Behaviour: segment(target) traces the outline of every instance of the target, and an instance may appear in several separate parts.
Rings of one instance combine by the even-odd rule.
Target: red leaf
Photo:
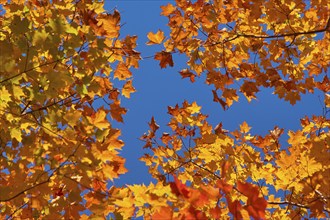
[[[231,212],[234,217],[234,219],[243,219],[243,217],[241,213],[240,212],[241,208],[242,210],[242,206],[240,202],[241,201],[236,200],[233,202],[232,203],[230,199],[227,195],[226,199],[227,197],[229,211]]]
[[[184,219],[194,220],[193,219],[199,220],[203,220],[207,219],[207,217],[204,212],[201,211],[196,209],[195,207],[191,206],[190,206],[188,211],[186,214],[185,212]]]
[[[177,196],[182,195],[186,198],[189,198],[189,194],[190,192],[186,185],[181,183],[182,182],[178,180],[176,176],[174,176],[174,182],[171,182],[170,185],[172,192],[173,193],[177,195]]]
[[[244,208],[248,211],[249,215],[253,217],[255,219],[265,219],[265,210],[267,206],[267,202],[263,197],[259,197],[259,190],[257,186],[253,186],[252,184],[248,183],[246,183],[238,182],[237,187],[239,191],[247,197],[248,197],[247,204]]]
[[[225,182],[226,181],[220,180],[218,180],[217,185],[217,187],[223,191],[223,192],[227,194],[228,193],[232,190],[233,187]]]

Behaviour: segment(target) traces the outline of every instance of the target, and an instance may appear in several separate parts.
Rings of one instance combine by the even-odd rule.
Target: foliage
[[[0,196],[2,216],[18,216],[26,218],[45,216],[49,219],[60,218],[64,210],[64,217],[77,219],[80,211],[88,209],[93,212],[100,209],[100,201],[109,198],[107,191],[107,182],[126,172],[124,165],[125,159],[118,155],[123,143],[119,138],[121,131],[113,127],[106,116],[110,115],[114,120],[123,121],[122,116],[127,110],[120,105],[122,95],[128,98],[133,91],[131,67],[138,68],[139,53],[134,50],[136,46],[136,35],[119,38],[120,24],[120,14],[116,10],[110,13],[104,12],[103,3],[90,1],[36,1],[12,1],[3,5],[5,11],[1,17],[0,47],[1,51],[1,74],[0,78],[1,90],[0,106],[1,116],[0,120],[1,126],[0,134],[1,140],[1,179]],[[98,100],[105,102],[104,106],[96,108],[94,103]],[[111,212],[110,208],[103,212]]]
[[[156,182],[145,185],[113,186],[112,181],[128,171],[124,168],[125,159],[118,154],[124,144],[119,138],[122,131],[114,127],[114,121],[123,122],[123,116],[127,111],[121,104],[121,100],[134,92],[131,68],[139,68],[140,53],[135,51],[137,36],[120,37],[121,19],[117,9],[107,13],[103,8],[103,2],[88,0],[68,0],[58,1],[34,0],[30,1],[14,0],[9,2],[1,0],[0,25],[0,113],[0,217],[6,219],[18,218],[25,219],[74,219],[105,218],[111,216],[120,219],[142,216],[147,219],[221,219],[231,217],[239,219],[291,219],[303,217],[329,218],[330,208],[330,121],[326,118],[330,105],[328,69],[330,60],[329,35],[330,22],[326,1],[256,1],[250,0],[180,1],[162,6],[162,15],[168,18],[169,36],[162,30],[148,33],[149,45],[162,44],[164,48],[153,56],[162,69],[175,65],[172,53],[181,53],[188,57],[187,67],[179,72],[183,78],[189,78],[192,83],[205,76],[205,83],[213,87],[213,100],[226,109],[238,101],[241,93],[250,101],[256,97],[261,88],[272,88],[277,96],[293,104],[300,100],[300,95],[318,90],[324,94],[324,115],[301,118],[301,130],[288,131],[289,140],[284,144],[279,141],[285,130],[276,126],[265,135],[252,134],[247,123],[242,123],[237,130],[229,132],[223,128],[221,123],[215,127],[210,124],[197,103],[184,101],[181,106],[167,107],[170,117],[168,133],[159,134],[159,126],[153,116],[149,124],[150,130],[141,137],[146,153],[142,158]]]

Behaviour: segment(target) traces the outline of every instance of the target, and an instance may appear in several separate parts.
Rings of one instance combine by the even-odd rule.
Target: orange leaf
[[[161,207],[160,210],[159,210],[152,215],[151,218],[152,219],[156,219],[154,220],[161,219],[172,219],[173,211],[170,207]]]
[[[135,92],[136,91],[132,84],[132,80],[128,80],[130,81],[127,81],[124,85],[122,89],[122,92],[123,96],[127,97],[125,98],[130,98],[130,94]]]
[[[132,75],[132,74],[129,70],[128,68],[124,63],[120,62],[117,67],[117,68],[114,72],[114,76],[115,80],[117,78],[120,80],[126,80],[126,79],[131,77]]]
[[[176,6],[175,8],[172,4],[168,4],[168,5],[161,6],[162,12],[161,14],[165,16],[168,16],[169,15],[176,10]]]
[[[225,182],[224,180],[218,180],[217,183],[217,187],[223,191],[223,192],[227,194],[228,193],[232,190],[233,187]]]
[[[251,127],[249,127],[247,123],[244,121],[240,126],[240,131],[243,133],[248,133],[250,131]]]
[[[119,122],[123,122],[122,114],[126,114],[127,110],[126,109],[121,107],[119,101],[117,101],[111,104],[110,105],[110,109],[111,117],[117,121]]]
[[[210,214],[213,219],[220,219],[221,215],[221,208],[217,206],[215,208],[211,208],[210,210]]]
[[[149,42],[147,42],[147,45],[159,44],[165,39],[164,32],[160,30],[158,32],[154,34],[155,33],[149,32],[147,36],[149,40]]]

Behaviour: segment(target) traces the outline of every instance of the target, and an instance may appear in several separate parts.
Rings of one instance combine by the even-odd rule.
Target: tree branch
[[[289,37],[291,36],[296,37],[300,35],[307,35],[325,32],[329,32],[330,24],[330,17],[327,22],[327,25],[323,29],[307,31],[305,32],[296,32],[280,34],[270,35],[259,35],[245,34],[241,34],[236,32],[236,36],[235,36],[232,38],[223,40],[223,41],[216,42],[208,46],[212,46],[229,42],[241,37],[249,38],[262,39],[271,39],[278,38]]]
[[[33,109],[29,111],[22,114],[20,115],[22,116],[33,113],[34,112],[43,110],[47,109],[47,108],[55,105],[69,98],[74,96],[77,93],[73,93],[66,97],[50,104],[45,106],[43,106],[39,108],[33,110]],[[64,104],[70,103],[70,100],[69,102],[65,102]],[[22,111],[23,112],[24,112],[26,108]],[[76,99],[78,100],[81,98]]]
[[[67,158],[64,162],[63,162],[56,168],[50,173],[49,177],[45,180],[39,183],[33,185],[27,188],[12,196],[8,198],[4,199],[0,199],[0,202],[7,202],[16,198],[28,191],[29,191],[39,186],[49,182],[52,176],[54,176],[56,172],[58,172],[60,168],[64,166],[68,161],[70,157],[74,156],[74,155],[78,149],[81,145],[80,143],[74,150]]]
[[[29,72],[33,70],[41,67],[44,66],[59,62],[60,61],[64,59],[68,59],[66,58],[60,58],[62,59],[58,59],[54,61],[44,63],[39,65],[23,71],[12,76],[5,79],[1,81],[0,80],[0,84],[2,84],[15,78],[25,73]]]

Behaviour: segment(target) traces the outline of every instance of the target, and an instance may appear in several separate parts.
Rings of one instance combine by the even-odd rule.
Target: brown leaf
[[[222,106],[223,110],[226,110],[227,108],[227,103],[220,98],[219,98],[217,93],[216,90],[212,90],[213,96],[213,101],[216,102],[217,102]]]
[[[154,59],[159,60],[160,62],[160,64],[159,64],[161,68],[166,68],[167,66],[168,65],[172,67],[173,67],[174,64],[172,58],[172,54],[168,52],[164,51],[160,52],[157,52],[155,56],[154,55]]]
[[[110,104],[110,113],[112,118],[119,122],[123,122],[122,114],[126,114],[127,110],[124,108],[120,106],[120,102],[118,101],[113,102],[115,103]]]
[[[152,132],[157,132],[155,131],[159,129],[159,125],[155,122],[154,117],[152,117],[150,123],[148,123],[150,128]]]
[[[190,80],[192,83],[196,81],[195,80],[196,75],[187,69],[183,69],[185,70],[182,70],[179,72],[183,79],[184,78],[190,78]]]

